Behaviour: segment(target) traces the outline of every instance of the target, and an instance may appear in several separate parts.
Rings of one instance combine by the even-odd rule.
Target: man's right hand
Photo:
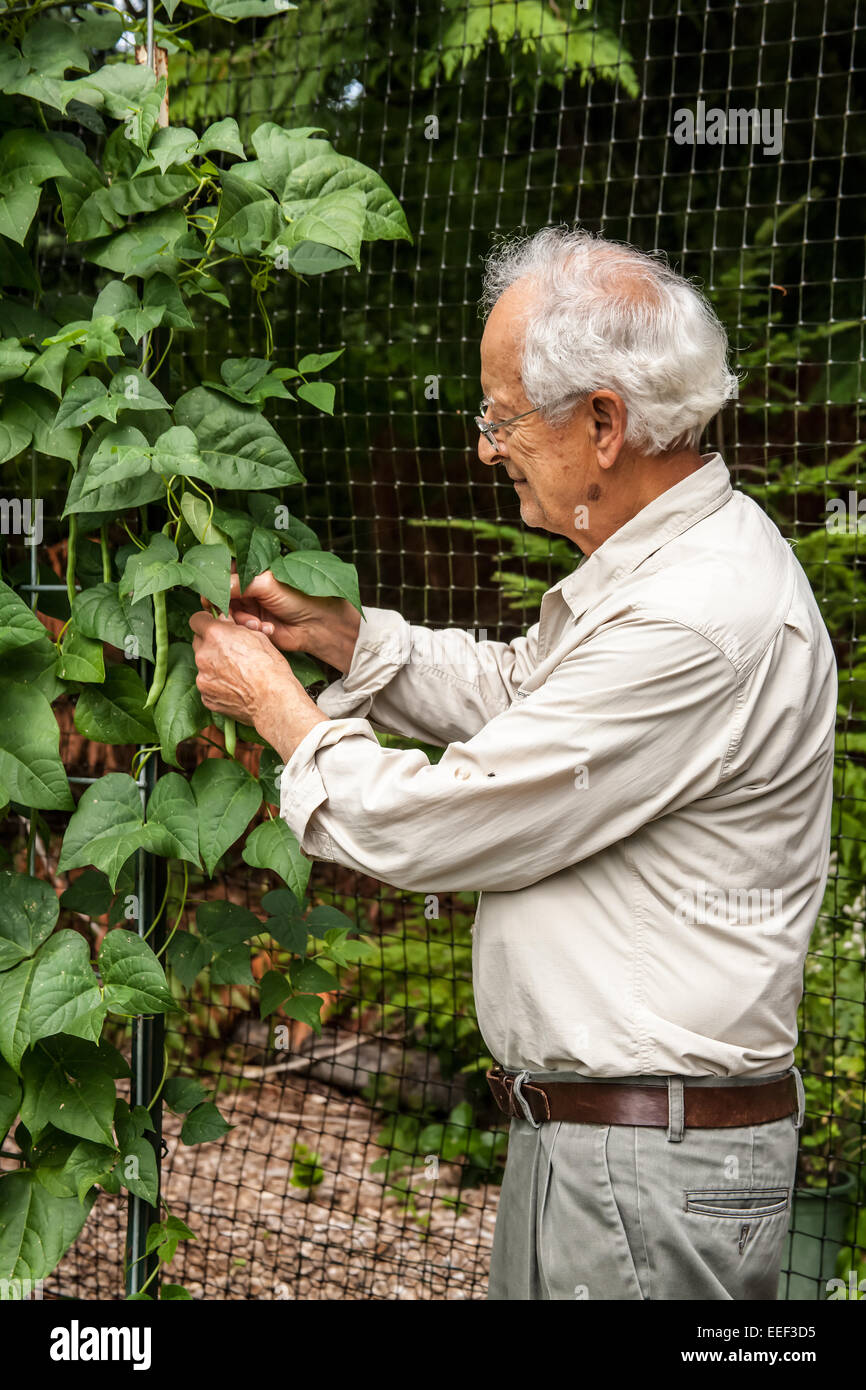
[[[282,652],[305,652],[324,661],[345,673],[351,664],[360,624],[360,615],[349,601],[334,597],[314,597],[304,594],[277,580],[270,571],[262,572],[241,594],[239,577],[233,568],[231,579],[231,616],[238,625],[264,633]]]

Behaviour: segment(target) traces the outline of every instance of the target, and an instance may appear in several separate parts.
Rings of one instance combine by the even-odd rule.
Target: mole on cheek
[[[598,484],[591,484],[587,491],[587,500],[591,502],[596,502],[602,497],[602,490]]]

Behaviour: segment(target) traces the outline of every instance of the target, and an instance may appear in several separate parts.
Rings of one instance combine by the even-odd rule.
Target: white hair
[[[727,367],[727,334],[709,303],[694,285],[671,269],[662,258],[581,230],[549,227],[533,234],[499,243],[486,259],[482,303],[486,316],[504,291],[516,282],[527,279],[533,292],[522,316],[524,332],[519,370],[526,399],[554,426],[566,423],[579,400],[598,389],[614,390],[627,407],[626,442],[652,456],[676,448],[696,448],[706,425],[736,392],[737,378]]]

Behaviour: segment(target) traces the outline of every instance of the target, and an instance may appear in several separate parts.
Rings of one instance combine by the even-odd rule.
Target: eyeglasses
[[[518,421],[536,412],[541,407],[537,407],[503,421],[485,421],[484,416],[491,403],[485,397],[480,404],[480,415],[475,417],[475,424],[493,449],[497,447],[496,431],[513,425]]]

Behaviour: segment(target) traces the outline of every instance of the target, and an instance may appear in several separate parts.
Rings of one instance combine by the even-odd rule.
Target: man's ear
[[[623,399],[611,390],[593,392],[589,400],[589,405],[593,439],[598,465],[603,468],[609,468],[614,465],[624,445],[627,420],[627,412]]]

